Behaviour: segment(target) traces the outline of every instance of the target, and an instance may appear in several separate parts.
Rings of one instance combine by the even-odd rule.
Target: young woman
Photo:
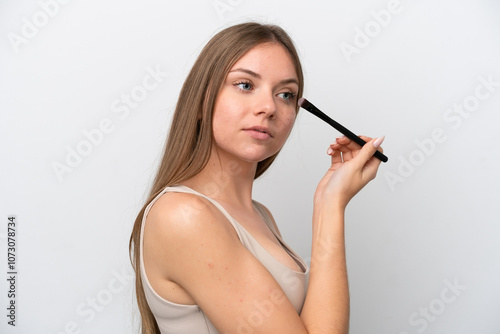
[[[344,137],[338,138],[327,150],[332,164],[318,186],[314,198],[312,256],[310,269],[284,242],[270,213],[262,204],[252,200],[252,182],[270,166],[291,132],[298,110],[297,102],[303,91],[303,74],[297,53],[288,35],[280,27],[253,23],[246,23],[227,28],[212,38],[202,51],[186,80],[179,97],[162,160],[149,197],[135,222],[130,242],[130,249],[136,274],[136,293],[142,320],[142,333],[348,333],[349,297],[346,269],[344,238],[344,210],[351,198],[375,176],[380,162],[372,156],[384,139],[363,138],[369,143],[362,148]]]

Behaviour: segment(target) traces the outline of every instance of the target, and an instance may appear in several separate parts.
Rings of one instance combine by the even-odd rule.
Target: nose
[[[263,115],[270,118],[275,118],[276,114],[276,108],[277,108],[273,93],[271,92],[262,92],[259,97],[257,106],[256,106],[255,110],[255,114],[258,115]]]

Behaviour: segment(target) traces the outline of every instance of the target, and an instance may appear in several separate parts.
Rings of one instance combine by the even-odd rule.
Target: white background
[[[382,164],[377,178],[350,203],[347,214],[347,246],[351,301],[351,334],[411,334],[418,333],[489,334],[500,333],[500,244],[499,207],[500,191],[498,137],[500,97],[500,3],[492,0],[430,0],[284,1],[203,0],[189,1],[70,1],[66,4],[45,0],[0,3],[0,134],[1,138],[0,267],[0,333],[137,333],[137,318],[127,246],[132,224],[149,190],[180,88],[199,51],[214,33],[232,24],[248,20],[280,24],[292,35],[301,56],[306,78],[305,97],[354,132],[371,136],[387,135],[383,146],[390,162]],[[287,242],[304,258],[310,257],[312,195],[319,179],[328,167],[326,148],[339,133],[302,110],[290,139],[273,167],[256,184],[254,197],[270,207]],[[7,326],[7,216],[17,215],[17,327]],[[138,93],[148,69],[163,72],[156,87],[125,115],[122,94]],[[70,151],[79,149],[87,154],[58,176],[53,165],[66,165]],[[84,132],[91,132],[108,121],[107,131],[90,146]],[[458,115],[452,108],[465,104],[471,111]],[[380,14],[391,7],[390,17]],[[488,89],[481,81],[492,81]]]

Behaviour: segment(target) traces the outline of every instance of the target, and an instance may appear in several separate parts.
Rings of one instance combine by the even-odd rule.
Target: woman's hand
[[[338,205],[339,208],[344,209],[352,198],[370,181],[375,178],[379,166],[381,161],[373,156],[376,150],[383,151],[380,146],[385,137],[374,139],[363,136],[359,136],[368,143],[361,147],[347,137],[338,137],[335,142],[331,144],[327,152],[331,157],[331,166],[318,185],[314,198],[315,205]]]

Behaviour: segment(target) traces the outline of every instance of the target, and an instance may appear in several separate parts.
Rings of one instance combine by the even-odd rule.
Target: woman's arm
[[[202,309],[220,333],[295,333],[305,334],[307,331],[299,316],[277,282],[262,264],[243,246],[231,224],[220,211],[207,200],[191,194],[175,193],[166,193],[154,204],[146,220],[144,250],[146,268],[161,268],[160,276],[166,281],[174,282],[181,286]],[[153,286],[158,291],[162,288]]]
[[[153,206],[146,220],[144,251],[146,270],[150,267],[161,268],[161,277],[166,281],[175,282],[187,292],[221,333],[285,333],[296,334],[347,333],[349,302],[345,264],[343,228],[343,210],[348,201],[344,191],[339,196],[339,189],[349,190],[348,194],[359,191],[354,188],[366,182],[359,182],[358,167],[364,168],[374,150],[372,145],[366,145],[359,155],[349,144],[339,149],[358,157],[339,165],[332,156],[332,166],[320,183],[316,192],[313,219],[313,243],[309,289],[300,318],[276,281],[262,264],[242,245],[234,229],[221,212],[206,200],[190,194],[172,193],[165,194]],[[371,170],[378,166],[375,161]]]
[[[346,266],[344,232],[344,208],[336,207],[320,208],[316,206],[313,215],[314,221],[309,286],[304,306],[302,310],[301,317],[309,333],[348,333],[349,317],[349,295]]]
[[[301,315],[302,320],[310,333],[348,333],[349,325],[349,295],[345,253],[344,220],[345,208],[352,197],[371,180],[376,176],[380,161],[372,156],[381,143],[383,139],[376,141],[363,136],[363,139],[368,142],[362,149],[346,137],[341,137],[331,147],[333,151],[329,153],[332,157],[332,163],[330,168],[319,184],[314,197],[313,228],[313,235],[309,287],[306,299]]]

